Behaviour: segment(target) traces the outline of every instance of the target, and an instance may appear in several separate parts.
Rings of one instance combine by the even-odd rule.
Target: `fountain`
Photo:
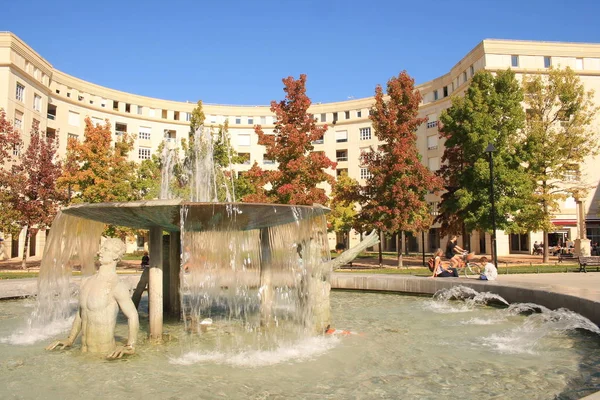
[[[321,206],[296,206],[226,202],[193,202],[167,197],[161,200],[77,205],[64,209],[53,225],[40,277],[40,302],[29,300],[4,302],[0,310],[0,382],[7,391],[28,399],[44,393],[45,398],[79,398],[83,386],[90,397],[219,398],[299,398],[320,397],[343,398],[546,398],[575,399],[599,389],[600,342],[598,326],[574,313],[526,304],[500,308],[488,304],[507,304],[501,297],[462,288],[438,293],[431,299],[375,293],[330,292],[329,275],[338,265],[352,260],[361,249],[378,241],[373,233],[360,246],[330,260],[324,220],[327,209]],[[150,230],[150,263],[148,296],[140,300],[140,332],[135,352],[124,362],[102,363],[78,352],[42,353],[36,343],[59,335],[71,322],[73,293],[78,290],[69,280],[72,265],[80,264],[84,273],[90,273],[104,223]],[[328,324],[357,333],[346,337],[320,334]],[[29,326],[54,327],[40,336],[18,326],[30,313]],[[119,315],[114,333],[118,340],[130,337],[131,331]],[[35,385],[24,378],[36,376]]]

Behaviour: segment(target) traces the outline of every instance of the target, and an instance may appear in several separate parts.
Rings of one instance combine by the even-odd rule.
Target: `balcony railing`
[[[348,161],[348,157],[346,156],[342,156],[340,157],[336,157],[336,161],[341,162]]]
[[[47,117],[50,120],[54,120],[56,119],[56,115],[55,114],[51,114],[49,113],[48,112]]]
[[[126,131],[118,130],[116,130],[115,133],[117,136],[121,136],[127,133]]]
[[[436,120],[437,121],[433,121],[427,122],[427,123],[426,127],[429,128],[433,128],[438,126],[438,121]]]

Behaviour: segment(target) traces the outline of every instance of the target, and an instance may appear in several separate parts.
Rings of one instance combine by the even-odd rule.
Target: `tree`
[[[68,188],[71,201],[95,203],[100,202],[130,201],[139,199],[135,186],[137,166],[135,162],[128,159],[129,153],[133,148],[133,138],[126,133],[117,138],[113,145],[110,125],[107,119],[104,126],[93,124],[90,119],[85,118],[85,140],[81,143],[75,138],[69,138],[64,172],[58,183],[63,188]]]
[[[445,192],[442,196],[437,221],[441,222],[443,234],[461,234],[465,237],[467,232],[475,230],[492,231],[490,192],[490,172],[488,155],[485,150],[489,143],[494,145],[494,193],[497,228],[511,232],[519,231],[523,228],[514,222],[514,217],[526,203],[526,199],[532,188],[521,164],[519,135],[524,123],[524,113],[521,105],[523,94],[513,72],[509,70],[498,72],[495,76],[486,71],[479,71],[474,77],[464,97],[453,97],[451,107],[441,113],[440,137],[445,138],[445,149],[438,175],[443,179]]]
[[[360,191],[360,187],[359,182],[349,176],[344,171],[337,179],[332,189],[329,205],[331,211],[327,216],[328,225],[330,230],[346,235],[355,226],[358,213],[357,209],[360,199],[359,195]]]
[[[13,150],[18,149],[22,146],[22,141],[21,136],[14,126],[6,117],[6,112],[0,107],[0,167],[2,167],[13,160],[14,158]]]
[[[415,232],[428,229],[432,221],[429,204],[425,200],[426,194],[439,190],[441,181],[422,163],[416,144],[416,129],[427,119],[417,117],[421,97],[419,91],[414,89],[414,80],[404,71],[387,82],[387,95],[384,95],[383,89],[379,84],[375,91],[375,102],[370,115],[375,135],[382,144],[377,149],[371,148],[369,152],[364,152],[361,157],[362,163],[368,170],[370,175],[367,180],[362,203],[361,216],[364,220],[369,221],[377,228],[389,233],[398,233],[405,231]],[[403,262],[399,248],[399,266]]]
[[[22,262],[22,268],[25,269],[29,242],[31,235],[36,233],[40,229],[50,226],[62,202],[66,199],[65,192],[57,188],[57,181],[62,172],[62,165],[56,158],[58,143],[53,137],[43,137],[39,130],[39,122],[34,120],[31,131],[30,140],[25,152],[17,157],[17,162],[11,166],[10,172],[3,169],[0,175],[0,184],[4,193],[3,197],[8,200],[10,207],[14,213],[15,223],[26,231],[25,237]]]
[[[6,112],[0,107],[0,170],[4,170],[9,169],[11,164],[15,159],[15,153],[19,151],[23,143],[20,132],[15,129],[13,124],[6,117]],[[18,213],[14,208],[10,201],[11,191],[0,190],[0,204],[3,204],[0,208],[0,232],[14,236],[18,235],[21,228],[17,222],[18,218]]]
[[[528,206],[518,217],[519,222],[532,231],[539,230],[544,231],[544,262],[548,261],[548,231],[553,229],[551,218],[558,207],[558,201],[570,195],[581,197],[585,195],[589,189],[579,165],[589,156],[597,155],[599,150],[598,135],[592,128],[591,124],[598,110],[593,101],[593,92],[585,90],[584,86],[574,72],[569,68],[562,70],[550,68],[548,75],[525,76],[523,82],[527,114],[523,142],[523,154],[526,161],[526,172],[535,186]]]
[[[307,111],[312,103],[306,94],[306,75],[302,74],[297,81],[293,77],[283,78],[285,99],[279,102],[272,101],[270,110],[277,116],[273,134],[264,133],[261,125],[255,125],[255,133],[259,136],[258,144],[266,146],[265,158],[278,162],[278,170],[262,170],[256,163],[246,175],[253,184],[270,184],[271,188],[267,190],[262,186],[255,188],[253,194],[244,197],[242,201],[311,205],[315,203],[326,204],[327,197],[324,189],[316,186],[325,183],[332,185],[334,180],[332,176],[325,171],[329,168],[335,169],[336,163],[332,161],[322,152],[313,152],[314,147],[311,142],[323,138],[328,126],[317,126],[315,120]]]

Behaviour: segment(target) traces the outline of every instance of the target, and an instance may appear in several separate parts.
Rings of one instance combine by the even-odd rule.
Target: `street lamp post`
[[[490,183],[490,198],[491,206],[492,228],[492,245],[494,265],[497,271],[498,266],[497,259],[496,229],[495,209],[494,192],[494,183],[493,160],[493,152],[497,149],[490,143],[484,151],[489,154]]]

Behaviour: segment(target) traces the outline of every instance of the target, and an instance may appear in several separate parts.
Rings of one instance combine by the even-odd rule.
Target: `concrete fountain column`
[[[180,232],[172,232],[170,235],[169,260],[169,283],[167,295],[168,297],[168,305],[166,308],[166,312],[173,317],[179,317],[181,314],[180,289],[181,256],[181,241]]]
[[[162,339],[163,320],[163,256],[162,233],[162,228],[158,227],[154,227],[150,229],[150,263],[148,291],[149,295],[149,322],[150,338],[158,340]]]
[[[260,231],[260,278],[261,322],[261,326],[268,327],[272,320],[273,287],[271,263],[271,248],[268,228],[262,228]]]

